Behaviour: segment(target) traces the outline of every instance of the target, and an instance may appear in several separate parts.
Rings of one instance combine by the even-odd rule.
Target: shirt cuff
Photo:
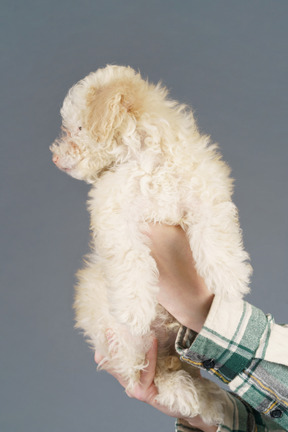
[[[219,296],[215,295],[212,305],[204,325],[199,334],[183,326],[179,331],[176,340],[176,349],[182,360],[196,366],[207,370],[220,378],[223,382],[227,384],[231,381],[242,371],[248,367],[254,357],[256,352],[259,348],[267,330],[267,320],[266,316],[262,311],[243,300],[238,300],[230,301]]]

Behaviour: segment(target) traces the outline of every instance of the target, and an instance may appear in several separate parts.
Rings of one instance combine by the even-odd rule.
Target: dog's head
[[[52,145],[53,160],[57,167],[75,178],[82,179],[90,183],[94,182],[100,172],[104,170],[126,161],[142,149],[148,147],[155,152],[161,152],[160,145],[163,140],[161,137],[160,128],[164,131],[168,128],[167,114],[174,102],[166,100],[167,90],[159,85],[155,86],[142,79],[140,75],[129,67],[115,66],[108,66],[89,75],[72,87],[65,99],[61,111],[63,121],[62,128],[62,134]]]

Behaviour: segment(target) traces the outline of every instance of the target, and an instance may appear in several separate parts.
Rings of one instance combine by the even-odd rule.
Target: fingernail
[[[98,365],[100,363],[103,358],[103,357],[96,352],[95,351],[94,360]]]

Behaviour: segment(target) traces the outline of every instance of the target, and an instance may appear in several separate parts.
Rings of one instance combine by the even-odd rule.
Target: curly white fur
[[[159,357],[155,382],[159,390],[158,402],[176,409],[186,416],[201,414],[207,423],[221,422],[222,404],[225,399],[224,393],[215,384],[194,377],[193,369],[186,372],[170,344],[179,324],[157,303],[158,281],[157,266],[150,253],[148,237],[143,233],[149,229],[148,223],[155,222],[181,226],[187,234],[198,271],[212,292],[231,297],[240,297],[247,293],[251,270],[246,253],[243,248],[236,207],[231,200],[232,184],[229,167],[222,161],[215,144],[211,144],[209,137],[199,133],[192,112],[187,107],[169,99],[165,87],[148,83],[130,67],[108,66],[89,75],[72,87],[64,101],[61,111],[63,122],[63,134],[51,147],[55,164],[72,176],[92,184],[89,196],[89,209],[91,216],[92,252],[84,268],[78,272],[75,303],[76,325],[84,331],[94,348],[106,357],[102,367],[114,368],[123,375],[132,387],[139,378],[139,373],[145,366],[145,354],[150,347],[152,333],[159,338]],[[110,328],[116,336],[111,344],[107,345],[106,332]]]

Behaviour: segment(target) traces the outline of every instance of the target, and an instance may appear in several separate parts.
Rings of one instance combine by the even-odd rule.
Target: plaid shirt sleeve
[[[176,342],[176,349],[182,360],[203,369],[207,370],[228,385],[234,394],[227,393],[228,400],[223,425],[219,426],[218,431],[249,432],[279,431],[288,430],[288,326],[276,325],[271,315],[266,315],[259,309],[242,300],[238,300],[232,303],[216,295],[204,325],[199,335],[183,326],[179,331]],[[175,429],[179,432],[197,430],[179,420]]]

